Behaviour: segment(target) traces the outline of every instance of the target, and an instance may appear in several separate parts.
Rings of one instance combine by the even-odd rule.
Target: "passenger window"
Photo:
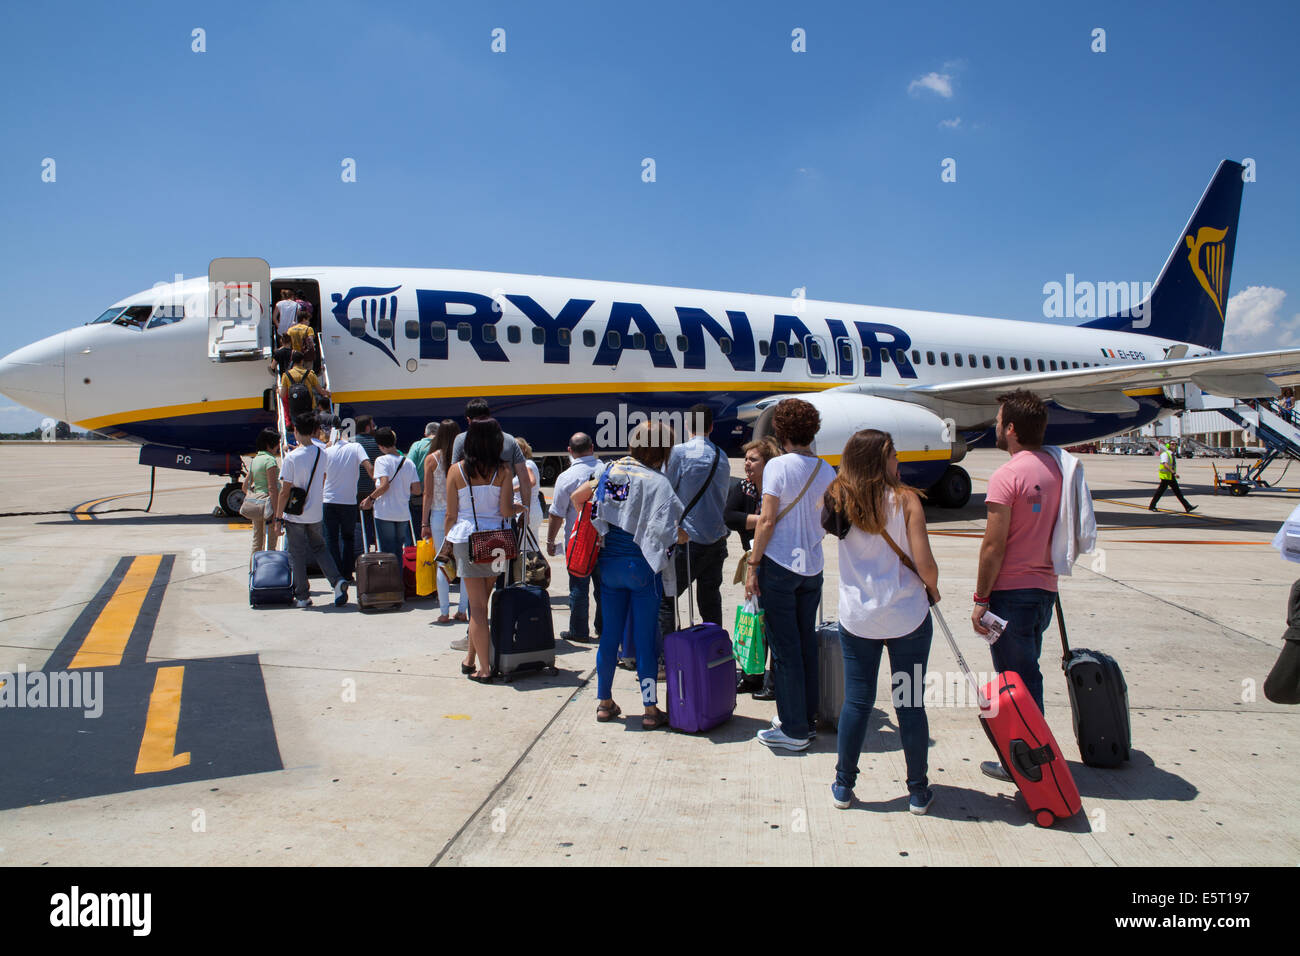
[[[729,355],[732,350],[732,340],[728,337],[724,336],[719,339],[719,347],[723,355]]]
[[[558,329],[558,340],[561,345],[567,347],[571,345],[571,330],[564,328]]]
[[[470,324],[462,322],[457,324],[458,339],[462,341],[470,341],[472,337],[472,328]]]
[[[872,359],[872,349],[868,346],[863,345],[862,348],[862,355],[864,363],[867,364],[871,363]]]
[[[998,356],[996,360],[997,368],[1000,370],[1005,370],[1006,367],[1004,357]]]
[[[895,356],[896,364],[901,365],[907,365],[905,353],[902,349],[895,350]]]
[[[611,330],[612,331],[607,332],[607,346],[612,349],[619,349],[621,338],[619,333]]]
[[[1037,360],[1038,370],[1041,372],[1046,371],[1044,360],[1039,359]]]
[[[689,347],[689,339],[683,334],[679,334],[676,339],[677,349],[682,352],[686,352]]]
[[[947,352],[941,352],[940,355],[941,365],[946,368],[949,364],[949,357]]]
[[[787,357],[788,349],[787,343],[784,341],[777,341],[775,344],[777,356],[783,359]]]
[[[509,343],[514,344],[521,343],[522,335],[520,328],[512,325],[507,327],[507,339]]]
[[[667,349],[667,344],[666,337],[661,333],[657,333],[654,338],[654,347],[655,351],[662,352]]]
[[[759,345],[759,354],[763,356],[768,356],[770,349],[768,340],[760,340]]]
[[[534,327],[531,334],[532,343],[538,345],[545,345],[545,331],[539,327]]]
[[[983,367],[986,369],[991,369],[991,364],[990,357],[987,355],[983,355],[982,358]]]
[[[447,337],[447,327],[445,323],[440,321],[436,321],[430,324],[430,336],[433,341],[444,341]]]
[[[963,367],[963,356],[959,353],[954,353],[954,363],[956,367]]]
[[[1010,370],[1014,371],[1018,371],[1018,363],[1016,357],[1010,357]]]
[[[640,332],[632,333],[632,347],[636,349],[645,349],[645,338],[644,334]]]
[[[488,324],[483,326],[482,331],[484,342],[497,342],[497,327],[493,324]]]
[[[1072,367],[1076,369],[1080,368],[1080,363],[1076,361],[1072,363]]]
[[[891,354],[887,348],[881,348],[880,357],[882,364],[889,364],[891,358]]]
[[[926,360],[927,364],[931,366],[935,365],[935,354],[931,351],[926,351]]]
[[[977,365],[976,356],[973,354],[969,354],[968,356],[969,362],[969,366],[974,369]]]
[[[1057,364],[1055,360],[1049,360],[1049,368],[1052,372],[1057,370]]]
[[[912,364],[919,365],[921,361],[920,351],[914,349],[911,354],[912,356]]]
[[[594,330],[588,329],[583,331],[583,344],[587,347],[595,347],[596,341]]]
[[[794,358],[804,358],[804,345],[801,343],[794,343],[791,348],[791,353]]]
[[[404,323],[405,336],[409,339],[418,339],[420,334],[419,321],[411,318]]]

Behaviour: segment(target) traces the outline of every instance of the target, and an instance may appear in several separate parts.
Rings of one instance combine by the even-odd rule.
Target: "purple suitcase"
[[[664,651],[667,689],[666,700],[670,727],[687,732],[706,731],[723,723],[733,715],[736,702],[735,666],[732,643],[726,630],[716,623],[694,624],[693,592],[687,586],[692,625],[664,636]]]

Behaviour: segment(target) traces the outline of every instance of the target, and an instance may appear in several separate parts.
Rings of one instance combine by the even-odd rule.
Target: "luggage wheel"
[[[1055,815],[1049,809],[1041,809],[1035,812],[1035,821],[1037,825],[1044,828],[1051,827],[1054,823],[1056,819]]]
[[[544,669],[544,673],[550,676],[557,676],[559,672],[555,666],[549,666]]]

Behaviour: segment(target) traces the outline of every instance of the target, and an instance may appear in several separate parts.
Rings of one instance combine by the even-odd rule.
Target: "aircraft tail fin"
[[[1145,300],[1138,306],[1086,323],[1082,327],[1144,334],[1190,343],[1217,350],[1222,347],[1224,324],[1243,187],[1243,165],[1225,159],[1219,166]]]

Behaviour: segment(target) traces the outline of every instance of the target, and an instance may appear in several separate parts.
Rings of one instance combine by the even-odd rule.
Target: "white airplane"
[[[230,475],[219,500],[229,512],[238,508],[239,455],[249,453],[260,429],[275,426],[273,379],[266,369],[272,336],[270,303],[286,288],[301,290],[312,305],[336,409],[344,418],[365,412],[395,429],[404,448],[432,419],[462,419],[466,399],[484,396],[507,431],[527,437],[540,454],[560,453],[575,430],[592,433],[600,447],[613,452],[642,415],[680,416],[699,401],[714,408],[714,437],[730,455],[768,427],[773,405],[795,394],[817,406],[823,419],[815,450],[833,465],[851,433],[867,426],[891,431],[905,480],[929,490],[933,503],[958,508],[970,497],[970,479],[957,464],[970,446],[991,443],[998,394],[1022,386],[1051,400],[1047,442],[1071,445],[1134,429],[1198,401],[1202,392],[1240,398],[1278,395],[1277,381],[1297,372],[1300,350],[1219,355],[1243,184],[1240,164],[1222,162],[1146,298],[1078,327],[745,294],[535,276],[433,269],[268,268],[263,260],[214,260],[208,276],[168,284],[122,299],[91,323],[43,339],[0,359],[0,392],[52,418],[142,444],[141,463]]]

